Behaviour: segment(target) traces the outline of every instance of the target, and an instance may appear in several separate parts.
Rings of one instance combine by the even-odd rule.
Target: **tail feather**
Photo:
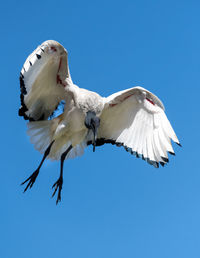
[[[52,121],[48,120],[50,121],[39,121],[29,122],[27,125],[28,128],[27,133],[30,137],[30,140],[32,144],[34,144],[35,149],[36,149],[42,153],[44,153],[47,148],[51,142],[52,141],[52,137],[51,126]]]
[[[27,133],[30,137],[30,142],[34,145],[35,149],[39,151],[40,153],[44,153],[47,148],[48,148],[49,144],[53,141],[55,128],[54,120],[49,120],[47,121],[36,121],[30,122],[27,124],[28,128]],[[58,138],[57,138],[52,146],[51,150],[48,157],[49,158],[53,160],[59,160],[61,157],[62,153],[64,153],[71,144],[72,144],[70,139],[67,135],[63,135]],[[81,142],[83,143],[78,144],[70,151],[66,157],[66,159],[70,159],[83,155],[84,151],[84,148],[87,146],[85,142]]]

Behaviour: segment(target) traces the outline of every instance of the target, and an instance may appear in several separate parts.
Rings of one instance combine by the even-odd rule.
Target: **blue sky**
[[[199,11],[200,5],[199,1],[125,1],[61,1],[4,1],[1,5],[0,16],[1,46],[1,88],[2,92],[1,107],[1,171],[0,194],[1,205],[0,257],[9,258],[17,257],[24,258],[46,257],[93,258],[133,258],[178,258],[200,258],[200,194],[199,143],[200,45],[200,36],[199,32],[200,20]],[[155,169],[143,161],[128,154],[123,149],[107,145],[99,148],[93,153],[91,147],[86,150],[84,156],[65,162],[64,181],[61,204],[55,206],[55,199],[50,199],[52,191],[51,187],[59,176],[59,162],[45,162],[37,181],[32,190],[24,194],[20,183],[36,168],[42,156],[32,147],[26,134],[26,122],[17,114],[20,103],[19,98],[19,73],[26,58],[38,45],[48,39],[56,39],[68,50],[70,69],[73,81],[81,87],[96,91],[103,96],[107,96],[117,91],[139,85],[155,93],[164,103],[167,115],[175,130],[183,147],[174,146],[176,157],[170,157],[170,163],[164,168]]]

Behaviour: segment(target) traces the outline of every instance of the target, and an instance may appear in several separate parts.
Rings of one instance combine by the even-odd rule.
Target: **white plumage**
[[[22,183],[28,182],[25,191],[33,185],[45,158],[49,158],[57,160],[61,159],[61,173],[59,179],[54,185],[55,189],[54,194],[59,188],[57,202],[61,199],[63,165],[64,160],[68,158],[72,158],[83,154],[85,146],[91,144],[99,146],[105,143],[109,143],[124,147],[129,152],[145,160],[156,167],[163,165],[168,162],[168,153],[175,154],[172,147],[171,140],[180,145],[175,133],[165,114],[162,102],[152,93],[141,87],[136,87],[115,93],[105,99],[96,93],[80,88],[72,83],[68,65],[68,55],[66,50],[57,42],[50,39],[39,46],[27,59],[20,73],[21,101],[21,107],[19,110],[19,115],[24,117],[28,121],[28,134],[32,142],[37,150],[44,154],[43,159],[36,171],[26,180]],[[56,117],[54,113],[59,104],[64,101],[64,110],[62,114]]]

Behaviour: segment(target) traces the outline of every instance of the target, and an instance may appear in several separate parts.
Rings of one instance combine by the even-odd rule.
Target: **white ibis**
[[[19,110],[19,116],[23,116],[25,120],[29,120],[28,124],[28,133],[30,140],[34,145],[37,150],[43,153],[43,158],[38,167],[22,184],[27,183],[24,193],[27,189],[32,187],[39,173],[39,171],[45,159],[60,160],[61,164],[60,169],[60,176],[53,186],[54,190],[53,195],[58,191],[56,204],[61,200],[61,193],[63,181],[63,168],[64,160],[70,158],[83,154],[84,148],[91,144],[93,145],[93,151],[95,151],[95,147],[108,143],[118,146],[122,146],[130,153],[145,160],[155,167],[164,166],[168,161],[168,153],[174,155],[174,151],[172,147],[171,140],[180,145],[179,141],[166,116],[162,102],[153,94],[147,90],[141,87],[134,87],[116,93],[106,98],[102,97],[96,93],[79,87],[73,83],[70,74],[68,64],[68,54],[64,47],[57,42],[52,40],[48,40],[41,44],[26,60],[20,74],[21,102],[21,106]],[[55,111],[61,104],[64,105],[63,113],[57,116]]]

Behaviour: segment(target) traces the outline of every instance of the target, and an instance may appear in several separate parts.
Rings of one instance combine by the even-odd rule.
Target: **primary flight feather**
[[[107,98],[102,97],[96,93],[79,87],[73,83],[70,75],[68,63],[68,54],[64,47],[57,42],[52,40],[48,40],[41,44],[26,60],[20,74],[21,102],[21,106],[18,114],[28,121],[28,133],[30,140],[34,145],[37,150],[43,153],[43,158],[37,169],[22,184],[27,183],[25,190],[32,187],[39,173],[39,171],[45,159],[48,158],[61,161],[60,172],[60,176],[53,186],[54,190],[53,197],[58,189],[57,204],[61,199],[61,193],[63,181],[63,165],[65,159],[72,158],[83,154],[84,148],[91,144],[93,145],[93,151],[95,151],[95,147],[108,143],[114,144],[117,146],[122,146],[130,153],[145,160],[150,164],[158,168],[160,163],[163,167],[168,161],[168,153],[174,155],[174,151],[172,147],[171,140],[180,145],[179,141],[170,123],[165,114],[162,102],[153,94],[147,90],[141,87],[135,87],[115,93]],[[57,116],[55,112],[57,108],[61,103],[65,106],[62,114]]]

